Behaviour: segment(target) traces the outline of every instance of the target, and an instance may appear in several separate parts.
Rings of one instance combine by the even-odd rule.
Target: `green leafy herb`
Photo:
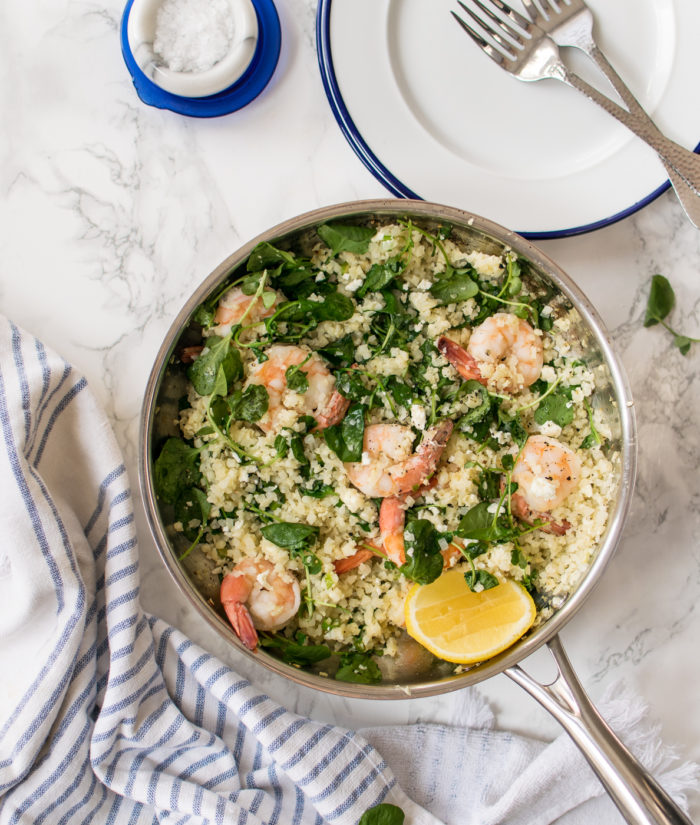
[[[387,803],[382,803],[367,810],[360,819],[358,825],[403,825],[406,816],[400,807]]]
[[[502,524],[498,514],[489,511],[493,504],[487,502],[480,502],[471,508],[462,518],[457,528],[456,535],[462,538],[483,542],[499,542],[507,540],[511,534],[510,530]]]
[[[492,408],[492,399],[487,390],[480,382],[474,379],[469,379],[459,385],[464,394],[467,395],[474,393],[479,395],[480,401],[478,405],[472,408],[460,418],[457,426],[461,431],[466,425],[471,425],[484,419]]]
[[[329,361],[333,367],[338,368],[343,367],[348,368],[355,362],[355,345],[351,335],[348,334],[325,346],[318,349],[318,352],[324,356]]]
[[[313,315],[318,322],[329,320],[339,322],[349,320],[353,315],[355,311],[355,307],[353,301],[348,297],[336,291],[326,294],[323,301],[315,301],[311,302]]]
[[[588,416],[590,431],[585,437],[580,446],[585,449],[589,449],[602,443],[602,439],[595,426],[593,415],[593,410],[588,402],[584,398],[584,406]]]
[[[380,291],[390,286],[405,267],[402,257],[394,257],[382,264],[374,264],[369,270],[363,283],[357,291],[356,294],[358,298],[362,298],[368,292],[375,292]]]
[[[667,278],[659,274],[655,274],[652,278],[644,320],[644,327],[649,327],[660,324],[674,336],[673,343],[683,355],[687,355],[692,344],[700,342],[700,339],[690,337],[679,333],[672,329],[665,320],[675,306],[675,294]]]
[[[464,574],[464,577],[467,584],[472,592],[476,590],[477,585],[482,585],[483,590],[491,589],[499,584],[498,579],[486,570],[480,569],[481,570],[472,569]]]
[[[293,391],[302,394],[306,393],[309,387],[308,377],[301,368],[302,364],[289,366],[285,372],[286,383],[288,388]],[[309,355],[306,360],[310,357]]]
[[[316,541],[319,533],[319,527],[304,524],[287,522],[276,522],[262,526],[261,532],[264,537],[278,546],[291,550],[299,551],[307,548]]]
[[[318,499],[322,499],[332,495],[336,495],[336,492],[332,486],[324,483],[316,479],[310,487],[302,488],[299,491],[304,495]]]
[[[204,492],[197,487],[192,487],[182,491],[176,500],[174,510],[175,520],[182,523],[184,535],[191,541],[195,540],[199,529],[194,530],[190,525],[191,522],[199,522],[199,526],[206,524],[211,510],[211,506]]]
[[[571,389],[561,387],[556,391],[543,397],[538,406],[534,414],[534,419],[537,424],[541,425],[548,421],[552,421],[561,427],[571,424],[574,418],[574,411],[573,404],[571,400]]]
[[[447,276],[435,281],[429,289],[430,293],[443,305],[465,301],[476,296],[479,292],[478,284],[472,279],[471,274],[473,270],[470,268],[451,270]]]
[[[267,412],[269,404],[269,396],[267,390],[263,385],[255,384],[251,384],[243,390],[237,390],[227,399],[231,412],[232,419],[254,422],[258,421]]]
[[[371,653],[360,651],[347,651],[340,654],[340,666],[335,675],[335,680],[364,684],[377,684],[382,681],[382,677],[380,669],[374,660]]]
[[[188,445],[180,438],[172,437],[165,442],[154,464],[154,485],[157,496],[163,501],[170,504],[174,504],[182,492],[199,484],[201,480],[201,473],[198,466],[199,456],[199,450]]]
[[[278,249],[268,242],[259,243],[250,255],[247,262],[246,268],[248,272],[258,272],[268,269],[274,269],[280,266],[294,266],[298,263],[296,257],[291,253]]]
[[[207,340],[205,347],[200,354],[188,369],[187,375],[197,393],[201,396],[206,396],[212,394],[216,388],[221,389],[221,372],[225,381],[225,388],[221,395],[225,395],[228,387],[243,376],[243,368],[241,358],[237,349],[231,345],[231,335],[224,337],[210,336]],[[219,382],[217,387],[217,378]]]
[[[323,434],[325,441],[342,462],[357,462],[361,460],[365,425],[364,419],[366,407],[356,402],[351,404],[343,420],[339,423],[324,429]]]
[[[404,533],[405,548],[407,561],[399,568],[404,575],[420,584],[428,584],[438,578],[442,571],[444,562],[440,550],[439,540],[440,535],[431,522],[425,519],[414,519],[407,522]]]
[[[363,382],[360,371],[359,370],[347,370],[339,371],[336,376],[336,387],[343,396],[353,401],[357,401],[361,402],[368,396],[368,391]]]
[[[282,660],[289,664],[305,667],[329,658],[331,654],[329,647],[325,645],[307,644],[307,637],[298,630],[294,639],[290,639],[280,634],[260,634],[259,642],[262,647],[275,648],[279,650]]]
[[[375,235],[375,230],[369,227],[351,226],[335,223],[330,223],[318,226],[317,231],[322,240],[331,250],[333,257],[343,251],[357,254],[364,254],[368,249],[370,240]]]

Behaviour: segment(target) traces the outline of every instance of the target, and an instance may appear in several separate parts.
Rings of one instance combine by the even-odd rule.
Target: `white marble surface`
[[[228,254],[271,225],[317,206],[387,194],[345,143],[328,107],[316,64],[313,0],[278,0],[284,41],[278,69],[265,92],[242,112],[202,122],[146,107],[137,98],[121,59],[118,36],[120,2],[9,0],[0,6],[0,157],[0,305],[4,313],[65,356],[85,374],[108,411],[127,460],[134,490],[140,402],[151,363],[165,330],[192,289]],[[660,271],[671,280],[679,297],[673,323],[690,334],[700,334],[700,232],[687,223],[671,193],[666,194],[634,216],[594,234],[540,244],[583,288],[608,324],[631,381],[638,416],[640,448],[638,485],[623,542],[596,591],[562,633],[568,653],[594,699],[613,681],[622,677],[646,699],[665,739],[685,758],[700,761],[700,610],[700,429],[698,425],[700,344],[684,359],[661,328],[641,328],[650,275]],[[241,669],[276,698],[302,713],[356,727],[382,721],[436,720],[459,723],[464,693],[391,704],[334,698],[291,686],[258,667],[251,670],[234,652],[224,648],[178,594],[159,561],[136,494],[144,605]],[[504,675],[479,686],[496,709],[499,726],[545,738],[556,735],[559,726]],[[692,799],[693,817],[700,822],[700,797]]]

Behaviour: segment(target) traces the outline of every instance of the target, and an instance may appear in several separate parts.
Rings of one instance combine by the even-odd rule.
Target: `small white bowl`
[[[128,18],[127,37],[134,59],[147,78],[164,90],[179,96],[193,98],[203,97],[218,93],[232,86],[246,71],[254,54],[258,37],[258,24],[256,12],[251,0],[229,0],[234,23],[234,35],[229,53],[208,70],[201,72],[181,72],[168,69],[156,56],[153,49],[155,37],[157,12],[163,0],[134,0]]]

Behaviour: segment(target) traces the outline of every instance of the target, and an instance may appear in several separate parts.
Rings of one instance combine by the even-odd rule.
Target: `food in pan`
[[[561,606],[589,566],[591,552],[604,532],[615,480],[604,449],[609,430],[595,403],[595,369],[586,363],[570,334],[573,311],[563,296],[548,289],[515,254],[488,255],[452,241],[448,225],[431,231],[409,220],[374,226],[322,225],[309,248],[289,250],[263,243],[195,313],[202,340],[175,351],[189,382],[178,422],[181,437],[167,439],[154,465],[158,497],[175,508],[175,527],[189,542],[185,553],[206,553],[221,578],[221,604],[243,645],[271,647],[288,662],[308,666],[336,653],[341,659],[336,678],[370,682],[381,679],[374,656],[396,656],[406,629],[429,649],[451,662],[475,662],[474,652],[432,644],[412,615],[418,587],[430,587],[448,572],[472,603],[500,604],[496,588],[522,610],[509,644]],[[506,621],[496,608],[493,622]]]

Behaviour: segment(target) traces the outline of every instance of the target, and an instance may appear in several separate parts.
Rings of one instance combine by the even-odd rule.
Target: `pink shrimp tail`
[[[487,385],[487,381],[481,374],[477,362],[469,352],[451,339],[441,336],[438,340],[436,346],[439,351],[449,362],[465,380],[475,380],[485,386]]]
[[[389,559],[399,567],[406,562],[404,538],[403,534],[405,521],[405,505],[403,499],[398,497],[387,497],[382,500],[379,515],[379,524],[384,552]]]
[[[556,522],[550,514],[545,512],[538,512],[531,509],[523,496],[516,492],[511,497],[511,510],[514,516],[528,524],[534,525],[536,521],[545,521],[539,528],[544,532],[560,536],[564,535],[571,527],[570,521],[564,520],[560,523]]]
[[[203,346],[190,346],[183,348],[180,355],[180,359],[182,363],[191,363],[195,361],[199,356],[203,350]]]
[[[221,601],[227,616],[236,634],[246,647],[251,650],[255,650],[258,642],[258,636],[250,614],[244,603],[250,594],[250,588],[244,576],[228,573],[221,582],[220,595]]]
[[[236,634],[246,647],[251,650],[255,650],[258,643],[258,635],[247,607],[243,604],[239,603],[224,604],[224,606],[227,616]]]
[[[315,416],[317,424],[313,431],[317,431],[325,429],[338,423],[343,419],[350,405],[350,400],[346,398],[336,389],[331,396],[326,409],[322,412],[318,412]]]
[[[333,563],[336,574],[341,575],[357,567],[362,563],[372,558],[375,554],[372,550],[365,548],[360,548],[351,556],[337,560]]]

